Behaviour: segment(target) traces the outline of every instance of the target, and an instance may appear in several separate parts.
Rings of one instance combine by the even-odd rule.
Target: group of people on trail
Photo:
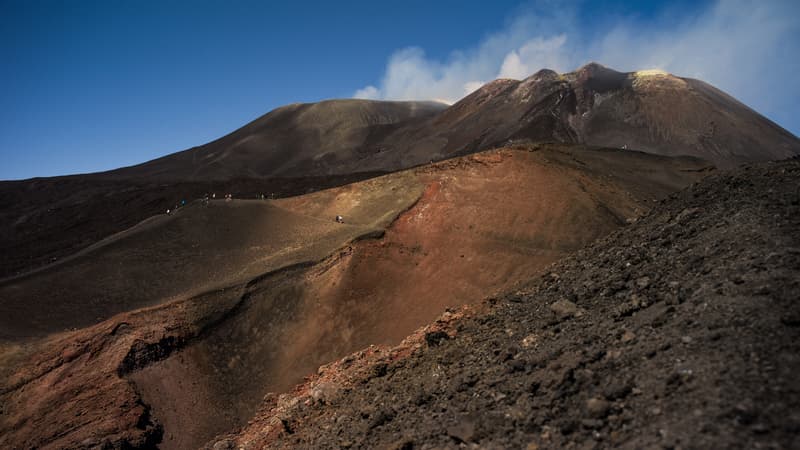
[[[211,200],[216,200],[216,193],[205,193],[201,200],[203,206],[208,206]],[[166,210],[166,214],[170,215],[182,207],[187,205],[187,201],[183,199],[172,207]],[[229,202],[233,200],[233,194],[228,193],[224,195],[225,202]],[[264,194],[260,194],[257,198],[264,200],[268,198]],[[275,197],[274,193],[269,195],[269,199],[274,199]]]
[[[173,212],[186,205],[186,200],[182,199],[179,203],[172,208],[168,208],[165,213],[170,216]],[[207,193],[203,196],[202,201],[203,206],[208,206],[210,199],[216,199],[216,193],[209,194]],[[342,215],[335,215],[335,222],[342,224],[344,224],[344,219]],[[226,202],[230,202],[233,198],[232,194],[229,193],[224,196]],[[266,198],[264,194],[260,194],[258,198],[265,200]],[[270,199],[274,199],[275,196],[272,192],[269,197]]]
[[[186,201],[187,200],[183,199],[181,201],[172,208],[170,210],[169,207],[166,211],[166,214],[171,216],[172,212],[177,211],[177,209],[186,205]]]
[[[176,211],[180,208],[186,206],[187,202],[185,199],[181,199],[178,203],[171,208],[166,209],[166,214],[169,215]],[[215,199],[217,194],[213,193],[210,194],[206,193],[201,200],[203,206],[208,206],[210,199]],[[226,201],[232,200],[232,194],[226,194]]]

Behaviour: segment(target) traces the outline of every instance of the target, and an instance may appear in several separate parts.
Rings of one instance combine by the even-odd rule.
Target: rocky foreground
[[[324,367],[291,395],[267,396],[260,413],[236,435],[221,436],[207,444],[208,448],[532,448],[800,448],[800,258],[800,160],[753,166],[713,176],[665,200],[642,219],[557,264],[529,286],[478,306],[451,312],[392,349],[373,347]]]

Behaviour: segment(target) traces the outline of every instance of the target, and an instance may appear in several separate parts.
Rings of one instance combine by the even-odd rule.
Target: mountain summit
[[[800,141],[793,135],[725,93],[702,81],[674,76],[662,71],[652,70],[624,73],[613,70],[596,63],[591,63],[573,72],[562,74],[544,68],[524,80],[501,79],[490,82],[430,120],[424,129],[416,131],[417,140],[429,145],[415,146],[414,150],[421,153],[436,152],[448,155],[466,153],[500,145],[510,140],[555,141],[635,150],[664,155],[690,155],[708,160],[720,167],[731,167],[740,163],[787,158],[800,152]],[[437,149],[434,142],[447,142]]]

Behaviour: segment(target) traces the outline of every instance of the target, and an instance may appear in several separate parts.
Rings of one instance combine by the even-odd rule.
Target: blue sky
[[[705,79],[730,93],[794,133],[800,134],[799,90],[795,74],[800,73],[800,25],[797,18],[800,7],[789,1],[758,2],[743,0],[693,2],[553,1],[517,2],[414,1],[394,2],[298,2],[294,5],[243,1],[0,1],[0,180],[98,171],[134,164],[208,142],[283,104],[353,96],[385,99],[434,98],[454,101],[481,83],[499,76],[520,77],[545,67],[568,72],[591,60],[622,70],[658,67],[677,74]]]

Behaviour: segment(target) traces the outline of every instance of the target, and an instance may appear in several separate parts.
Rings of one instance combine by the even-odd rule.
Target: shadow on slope
[[[127,376],[211,333],[257,296],[259,286],[312,265],[353,240],[363,236],[380,235],[397,214],[412,205],[421,192],[412,176],[397,176],[392,179],[397,192],[368,201],[377,218],[365,224],[338,224],[330,217],[311,217],[283,209],[272,201],[255,200],[213,201],[207,206],[199,202],[178,210],[173,216],[156,216],[75,256],[47,269],[8,281],[2,287],[3,333],[13,341],[0,341],[0,406],[0,445],[5,447],[68,448],[101,446],[147,448],[162,440],[163,429]],[[60,329],[87,325],[91,326],[63,333]]]

